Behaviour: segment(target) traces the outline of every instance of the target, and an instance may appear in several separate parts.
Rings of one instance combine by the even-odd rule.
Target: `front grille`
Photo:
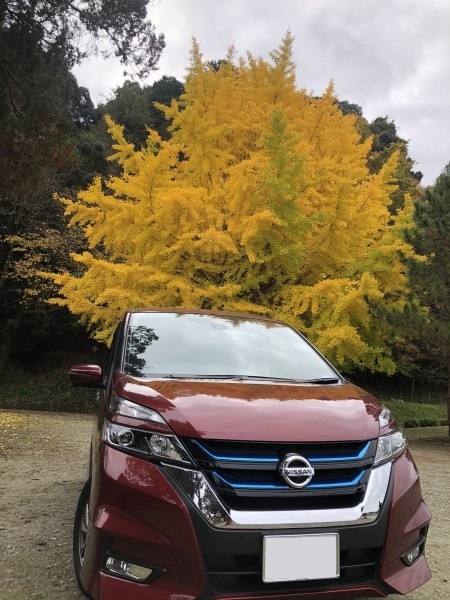
[[[367,484],[376,448],[376,440],[364,442],[326,443],[275,443],[184,439],[196,462],[226,506],[231,509],[238,510],[265,511],[340,508],[355,506],[362,500]],[[307,458],[316,471],[308,486],[300,489],[290,487],[280,475],[279,466],[281,462],[289,454],[297,454]]]

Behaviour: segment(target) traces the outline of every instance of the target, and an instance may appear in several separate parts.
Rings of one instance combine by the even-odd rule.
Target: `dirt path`
[[[0,600],[81,600],[86,598],[79,592],[74,576],[71,555],[71,536],[73,516],[78,495],[85,478],[88,452],[88,444],[94,419],[90,416],[48,413],[0,411]],[[450,452],[450,446],[431,446],[415,441],[411,447],[420,470],[424,496],[434,516],[427,547],[427,555],[433,576],[432,581],[407,596],[390,596],[412,600],[450,600]]]

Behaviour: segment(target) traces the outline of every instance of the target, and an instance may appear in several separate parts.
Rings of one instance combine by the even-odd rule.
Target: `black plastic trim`
[[[375,586],[386,594],[394,592],[379,579],[379,569],[388,523],[392,498],[393,480],[390,481],[385,501],[377,520],[371,524],[341,527],[331,527],[302,529],[226,530],[215,529],[207,523],[178,486],[174,480],[168,475],[172,483],[184,499],[192,521],[204,560],[204,566],[208,584],[207,588],[198,600],[207,600],[214,595],[244,593],[304,593],[322,590],[327,587],[334,590],[340,586],[352,585]],[[341,571],[345,574],[340,579],[330,581],[326,580],[269,584],[262,582],[262,575],[260,567],[263,537],[267,535],[311,534],[318,533],[331,533],[338,532],[340,537],[341,563]],[[211,561],[213,556],[226,558],[243,557],[245,563],[245,557],[259,557],[259,570],[245,570],[246,576],[257,575],[258,585],[251,584],[248,588],[242,585],[243,572],[217,569]],[[219,574],[241,580],[236,587],[218,586],[213,583]],[[355,567],[360,570],[367,569],[371,574],[367,577],[347,577],[345,569],[349,571]],[[352,556],[369,554],[368,560],[352,564]],[[348,564],[341,560],[347,553],[349,557]]]

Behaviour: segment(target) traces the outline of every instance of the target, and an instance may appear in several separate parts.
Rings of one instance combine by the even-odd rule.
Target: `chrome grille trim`
[[[392,463],[387,463],[372,470],[363,500],[357,505],[353,507],[333,509],[302,510],[262,511],[240,511],[226,508],[202,472],[164,463],[164,467],[191,502],[211,526],[219,528],[236,529],[297,529],[315,527],[339,527],[370,523],[376,521],[385,501],[391,473]]]

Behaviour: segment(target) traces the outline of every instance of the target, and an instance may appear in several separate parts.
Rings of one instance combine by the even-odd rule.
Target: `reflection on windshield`
[[[143,312],[131,314],[125,352],[125,372],[136,377],[191,377],[270,378],[302,380],[336,378],[336,373],[320,355],[293,329],[277,322],[228,316],[184,313]]]
[[[153,342],[158,340],[158,337],[151,328],[144,325],[130,326],[127,342],[127,348],[125,362],[126,372],[131,375],[140,376],[145,371],[146,363],[145,354],[148,348]]]

